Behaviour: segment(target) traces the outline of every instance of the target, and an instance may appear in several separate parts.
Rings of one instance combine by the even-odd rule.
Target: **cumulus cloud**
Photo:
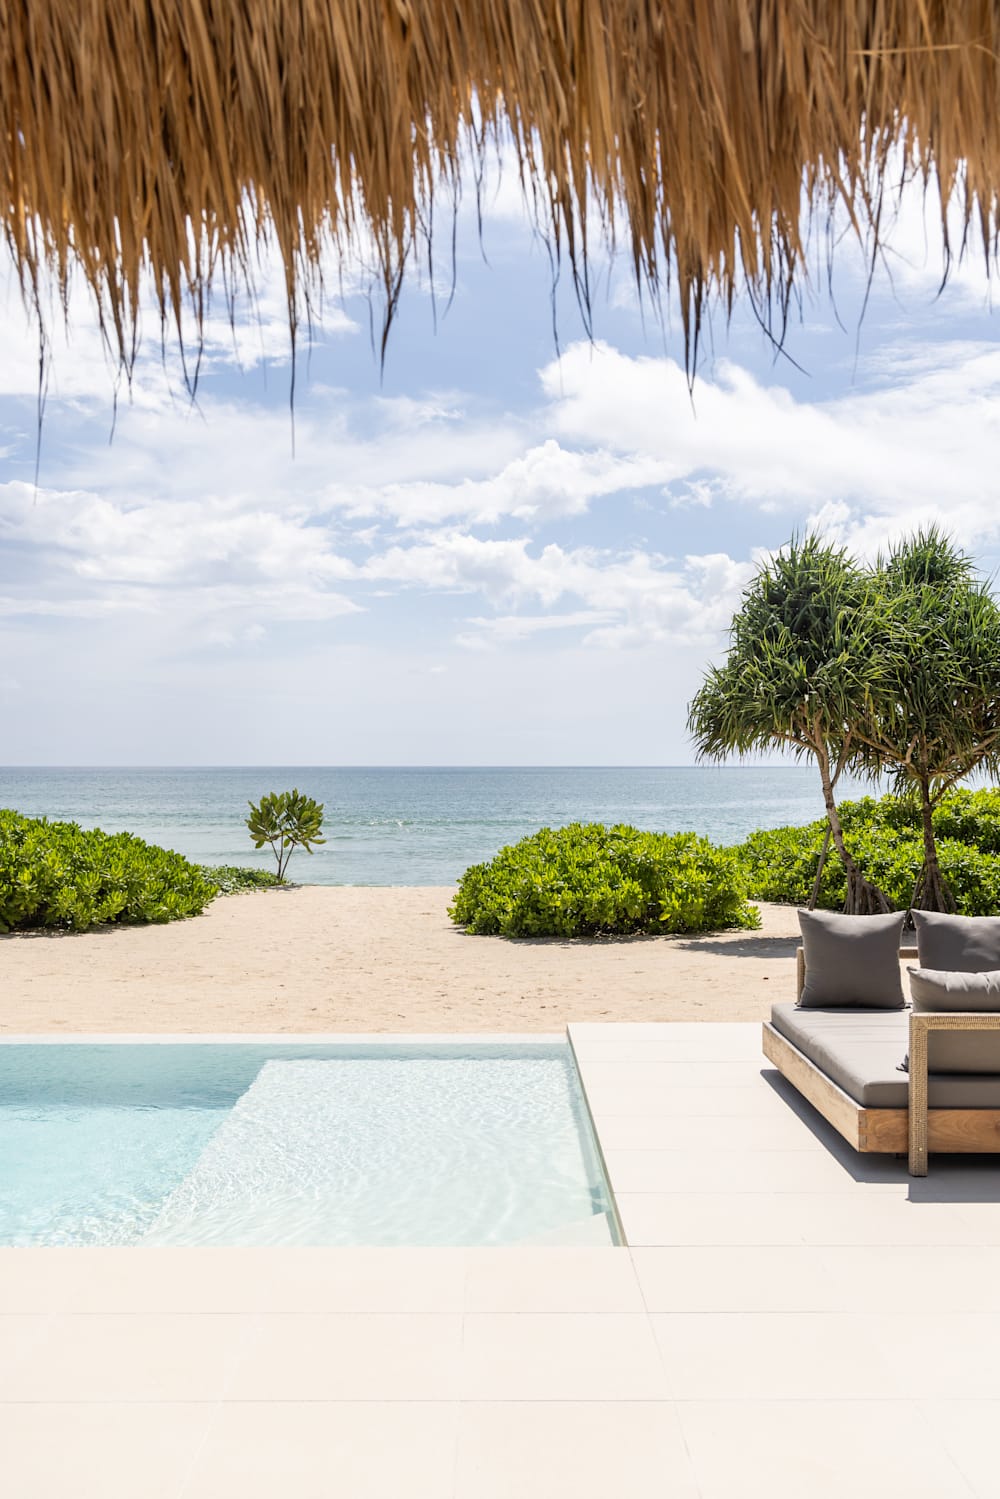
[[[88,491],[35,490],[19,481],[0,484],[0,531],[6,559],[6,587],[0,595],[0,612],[7,616],[51,615],[85,620],[123,614],[158,615],[175,627],[177,638],[199,632],[211,619],[215,638],[228,638],[242,616],[275,621],[328,620],[361,608],[331,585],[352,574],[352,566],[337,554],[325,533],[301,524],[301,518],[259,510],[242,510],[227,502],[154,500],[127,505]]]
[[[965,343],[884,352],[871,381],[847,394],[816,403],[797,399],[781,384],[766,385],[734,363],[720,362],[716,379],[699,382],[692,403],[682,369],[672,360],[630,356],[606,345],[576,345],[540,372],[551,423],[565,442],[597,444],[628,459],[659,462],[659,479],[674,500],[687,498],[699,505],[729,503],[787,515],[791,525],[830,515],[829,506],[847,507],[848,529],[860,538],[943,518],[962,541],[972,546],[997,536],[996,475],[1000,470],[1000,349],[990,343]]]
[[[565,448],[550,437],[504,465],[499,472],[476,478],[464,478],[455,483],[416,481],[375,486],[336,486],[330,494],[333,504],[356,516],[383,515],[399,525],[410,526],[459,519],[476,526],[491,526],[505,518],[542,524],[585,514],[594,499],[657,482],[661,471],[658,459],[643,454],[623,456],[600,450],[582,451]]]
[[[360,571],[363,576],[427,590],[480,594],[497,608],[546,609],[555,613],[499,615],[492,621],[472,617],[458,638],[462,644],[511,643],[553,629],[586,629],[585,642],[608,647],[668,640],[715,642],[729,621],[740,591],[752,572],[750,564],[737,562],[723,554],[691,556],[678,565],[666,557],[638,551],[623,553],[549,545],[533,550],[527,538],[499,541],[477,538],[462,532],[448,532],[425,538],[412,546],[395,547],[367,561]],[[566,601],[581,607],[565,610]]]

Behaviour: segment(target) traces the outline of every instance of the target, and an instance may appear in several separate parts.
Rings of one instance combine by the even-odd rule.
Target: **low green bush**
[[[449,912],[454,922],[473,934],[515,937],[570,937],[658,932],[694,932],[731,928],[756,928],[760,914],[746,902],[746,877],[738,856],[690,833],[672,835],[644,832],[626,825],[574,824],[555,830],[546,828],[502,850],[490,861],[466,869]]]
[[[949,838],[973,846],[983,853],[1000,854],[1000,788],[989,788],[976,791],[958,790],[944,799],[934,814],[934,827],[937,839]]]
[[[198,867],[205,878],[215,884],[217,894],[224,895],[241,892],[245,890],[271,888],[287,884],[285,880],[280,878],[272,871],[257,867],[199,865]]]
[[[126,833],[106,834],[98,830],[85,830],[74,823],[24,817],[11,810],[0,810],[0,931],[39,927],[59,927],[77,930],[114,922],[164,922],[199,914],[216,895],[219,887],[197,866],[178,855]]]
[[[940,868],[954,895],[958,911],[966,915],[996,914],[1000,909],[1000,789],[976,791],[959,790],[944,798],[933,815]],[[840,809],[848,847],[868,879],[874,881],[896,910],[908,908],[924,858],[919,809],[910,801],[890,796],[843,803]],[[820,820],[804,826],[757,831],[734,850],[745,866],[748,893],[760,900],[803,905],[810,900],[827,823]],[[845,898],[844,871],[831,845],[824,868],[817,903],[821,908],[841,909]]]
[[[733,850],[744,865],[748,890],[758,899],[770,902],[806,905],[811,896],[826,827],[825,821],[799,827],[793,826],[757,830]],[[844,903],[844,875],[836,855],[832,853],[825,865],[818,902],[820,906],[834,908]]]

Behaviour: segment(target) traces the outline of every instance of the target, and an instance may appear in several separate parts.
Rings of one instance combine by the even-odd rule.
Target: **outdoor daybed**
[[[926,1152],[1000,1152],[1000,918],[961,918],[914,912],[918,947],[899,948],[903,917],[847,917],[817,912],[800,912],[804,943],[798,954],[797,1002],[776,1003],[763,1029],[763,1053],[858,1152],[909,1153],[911,1174],[926,1175]],[[899,958],[917,958],[920,965],[909,970],[913,1005],[904,1005]]]

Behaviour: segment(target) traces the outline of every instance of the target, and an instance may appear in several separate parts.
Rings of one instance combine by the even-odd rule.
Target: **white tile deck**
[[[572,1026],[571,1033],[629,1248],[0,1250],[0,1438],[4,1495],[27,1499],[252,1499],[286,1493],[300,1499],[598,1499],[612,1493],[675,1499],[886,1499],[997,1499],[995,1356],[1000,1338],[1000,1159],[933,1159],[926,1180],[910,1181],[903,1160],[857,1157],[762,1061],[757,1025],[660,1024]]]

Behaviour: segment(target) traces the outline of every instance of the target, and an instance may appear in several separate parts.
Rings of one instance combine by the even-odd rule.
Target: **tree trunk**
[[[827,817],[833,842],[845,870],[847,885],[847,890],[844,909],[846,914],[868,914],[885,913],[891,910],[889,902],[879,888],[865,878],[847,849],[835,799],[828,751],[823,743],[816,746],[816,756],[820,771]]]
[[[928,784],[920,782],[921,807],[924,853],[924,861],[916,883],[911,904],[914,908],[933,911],[954,912],[956,908],[954,897],[940,870],[933,827],[933,810]]]
[[[828,821],[828,825],[819,857],[815,879],[808,907],[809,910],[813,910],[817,902],[831,838],[831,828]]]

